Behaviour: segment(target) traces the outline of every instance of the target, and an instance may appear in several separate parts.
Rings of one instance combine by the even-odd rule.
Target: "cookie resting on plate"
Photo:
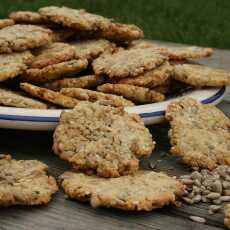
[[[86,102],[81,102],[71,111],[61,113],[60,121],[54,132],[54,139],[53,150],[62,159],[71,162],[74,168],[89,173],[95,173],[100,176],[105,177],[117,177],[122,175],[133,174],[139,169],[139,162],[138,158],[151,155],[151,154],[155,144],[150,133],[139,116],[134,114],[129,114],[122,109],[109,106],[100,105],[96,103]]]
[[[102,206],[116,208],[125,210],[140,211],[142,210],[149,211],[175,202],[177,197],[181,196],[184,191],[184,186],[177,180],[162,173],[150,171],[140,170],[133,175],[129,175],[116,178],[111,178],[107,179],[94,176],[88,176],[82,173],[66,172],[61,176],[61,185],[66,193],[70,198],[82,201],[89,201],[94,208]]]
[[[60,92],[63,94],[80,100],[84,100],[92,102],[98,102],[99,104],[106,105],[110,105],[116,107],[134,106],[134,103],[126,99],[121,96],[114,95],[110,94],[106,94],[104,93],[86,89],[78,88],[63,88]]]
[[[97,75],[103,74],[107,75],[111,78],[117,78],[134,77],[144,73],[146,71],[151,70],[162,64],[163,62],[167,60],[167,57],[155,52],[152,48],[147,48],[145,49],[141,49],[125,50],[121,49],[113,54],[105,54],[100,56],[100,57],[93,61],[92,65],[94,70]]]
[[[230,72],[222,69],[217,69],[201,65],[189,64],[181,64],[183,65],[178,65],[174,66],[174,70],[172,76],[173,78],[177,80],[196,87],[202,87],[206,86],[213,87],[219,87],[227,85],[230,85]]]

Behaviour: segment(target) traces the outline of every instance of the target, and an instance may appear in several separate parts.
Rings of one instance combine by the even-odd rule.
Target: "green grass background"
[[[151,39],[199,45],[230,49],[230,0],[0,0],[0,17],[6,17],[9,12],[16,10],[35,10],[42,6],[53,5],[64,5],[77,8],[85,8],[91,12],[101,14],[121,22],[137,24],[144,29],[146,38]]]

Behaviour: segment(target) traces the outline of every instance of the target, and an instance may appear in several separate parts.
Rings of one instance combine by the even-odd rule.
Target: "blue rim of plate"
[[[58,122],[60,118],[56,117],[42,117],[34,116],[16,115],[10,115],[0,114],[0,120],[5,120],[18,121],[37,122]],[[222,87],[217,93],[210,97],[206,99],[201,101],[202,103],[207,104],[211,103],[215,101],[223,95],[226,87]],[[148,118],[153,117],[164,116],[165,112],[166,111],[162,110],[160,111],[151,112],[145,113],[139,113],[140,117],[143,118]]]

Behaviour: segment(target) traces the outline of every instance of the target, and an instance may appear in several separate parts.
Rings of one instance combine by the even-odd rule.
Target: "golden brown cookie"
[[[230,72],[221,69],[217,69],[201,65],[185,64],[181,64],[183,65],[178,65],[174,66],[174,69],[172,77],[177,80],[193,86],[200,87],[207,86],[216,87],[220,87],[226,85],[230,85]]]
[[[105,74],[112,78],[116,77],[117,78],[134,77],[144,73],[146,71],[151,70],[162,64],[167,58],[157,53],[151,48],[144,49],[121,50],[113,54],[109,54],[101,55],[100,57],[93,61],[92,65],[94,70],[97,75]]]
[[[115,47],[115,45],[107,40],[103,39],[92,39],[90,40],[83,40],[72,42],[71,45],[74,46],[76,54],[76,58],[85,59],[86,59],[89,61],[91,61],[96,58],[100,55],[105,52],[112,52]]]
[[[105,82],[105,78],[103,76],[95,75],[88,75],[79,77],[71,78],[65,78],[46,83],[45,86],[45,87],[53,90],[58,91],[63,88],[83,88],[90,89],[96,87],[101,84]]]
[[[33,59],[33,55],[29,52],[31,51],[23,51],[25,52],[18,53],[4,54],[0,54],[0,82],[3,81],[13,78],[24,72],[27,68],[27,64]]]
[[[121,108],[101,105],[97,103],[85,102],[79,102],[77,106],[70,112],[63,112],[61,115],[60,121],[54,133],[54,139],[53,150],[61,159],[66,160],[72,163],[74,168],[90,173],[94,172],[98,175],[104,177],[117,177],[123,175],[131,174],[137,171],[139,166],[138,157],[148,156],[151,154],[155,144],[152,140],[152,136],[138,115],[129,114]]]
[[[153,88],[155,87],[163,84],[168,80],[172,73],[172,67],[168,64],[170,63],[166,62],[164,63],[158,67],[152,70],[147,71],[144,73],[134,78],[125,78],[118,81],[115,83],[122,84],[127,84],[145,87],[148,88]]]
[[[40,87],[27,83],[20,83],[20,88],[29,94],[33,96],[41,99],[63,107],[66,108],[73,108],[78,104],[78,100],[75,99],[64,95],[60,93],[44,88]]]
[[[97,87],[97,90],[101,92],[108,93],[109,93],[122,96],[134,102],[139,103],[150,103],[162,101],[165,99],[164,95],[160,93],[153,90],[151,90],[147,88],[137,86],[125,84],[113,84],[107,83]]]
[[[75,52],[74,47],[66,43],[56,42],[49,44],[46,46],[36,49],[33,53],[35,57],[30,65],[30,68],[39,68],[39,69],[43,68],[47,66],[56,64],[74,59],[75,55]]]
[[[224,207],[224,223],[226,227],[230,229],[230,204],[226,204]]]
[[[213,52],[213,49],[204,47],[191,46],[181,47],[169,47],[156,44],[151,42],[145,41],[140,41],[142,42],[137,42],[133,44],[132,44],[130,48],[152,48],[156,51],[163,55],[167,56],[170,60],[176,60],[193,59],[197,59],[211,56]]]
[[[84,100],[92,102],[98,102],[99,104],[106,105],[110,105],[116,107],[120,107],[131,106],[135,105],[132,102],[126,99],[121,96],[114,95],[110,94],[107,94],[90,90],[79,88],[62,88],[60,92],[65,95],[81,100]]]
[[[22,25],[16,24],[18,25],[14,25],[6,27],[0,30],[0,53],[11,53],[16,51],[22,51],[39,47],[46,45],[52,40],[52,31],[38,26],[32,25]]]
[[[0,155],[0,176],[1,180],[0,187],[0,206],[23,205],[44,205],[49,203],[52,197],[52,195],[58,191],[58,187],[55,180],[52,176],[47,175],[48,166],[40,161],[34,160],[16,160],[12,159],[10,155]]]
[[[5,27],[11,26],[15,24],[14,20],[10,19],[0,19],[0,29],[4,28]]]
[[[102,206],[109,208],[110,207],[126,210],[139,211],[143,210],[148,211],[158,208],[160,208],[171,203],[175,203],[177,197],[180,197],[184,191],[184,186],[177,180],[162,173],[141,170],[133,175],[121,176],[123,177],[106,179],[95,176],[88,176],[82,173],[66,172],[61,176],[61,184],[65,192],[70,198],[82,201],[90,201],[90,204],[95,208]]]
[[[23,108],[43,109],[47,109],[48,107],[45,103],[38,101],[38,100],[27,97],[20,93],[9,90],[8,89],[0,88],[0,104],[2,105],[14,107]]]
[[[181,157],[184,162],[194,168],[206,168],[211,170],[218,166],[223,164],[230,165],[230,121],[228,117],[224,115],[221,111],[214,106],[210,105],[204,105],[191,98],[184,97],[182,100],[173,102],[169,105],[166,111],[166,118],[170,123],[171,129],[169,133],[170,141],[172,146],[171,149],[171,153]]]
[[[44,7],[39,9],[39,12],[43,19],[47,21],[48,22],[52,22],[63,25],[63,26],[75,29],[91,31],[99,30],[110,27],[111,21],[111,20],[101,16],[94,14],[89,13],[82,9],[73,9],[66,7],[47,6],[49,7]]]
[[[88,63],[86,59],[80,59],[78,60],[75,59],[71,60],[47,66],[41,69],[35,68],[27,69],[25,73],[21,76],[21,80],[26,82],[37,83],[43,83],[60,78],[64,75],[73,74],[79,73],[81,71],[87,67]]]
[[[16,23],[23,24],[40,24],[44,23],[44,21],[41,17],[39,13],[30,11],[15,11],[17,12],[13,12],[9,14],[9,18],[10,18],[16,22]]]

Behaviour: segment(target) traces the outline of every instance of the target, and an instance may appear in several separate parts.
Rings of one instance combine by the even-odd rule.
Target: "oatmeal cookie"
[[[102,16],[97,15],[86,12],[84,9],[73,9],[66,7],[47,6],[49,7],[44,7],[39,9],[39,12],[43,19],[47,21],[48,22],[53,22],[71,28],[79,30],[94,31],[100,30],[109,27],[111,23],[111,20]]]
[[[15,24],[14,20],[10,19],[0,19],[0,29],[4,28],[5,27],[11,26]]]
[[[47,44],[49,45],[36,49],[33,53],[35,57],[30,65],[30,68],[39,68],[39,69],[43,68],[47,66],[56,64],[74,59],[75,55],[75,52],[74,47],[66,43],[56,42],[55,43]]]
[[[9,90],[8,89],[0,88],[0,104],[2,105],[14,107],[23,108],[43,109],[47,109],[48,107],[45,103],[38,101],[38,100],[27,97],[20,93]]]
[[[60,78],[64,75],[70,74],[74,74],[78,73],[87,67],[88,63],[86,59],[80,59],[78,60],[75,59],[71,60],[55,64],[49,65],[41,69],[37,68],[35,68],[27,69],[25,73],[21,76],[21,80],[26,82],[37,83],[43,83]]]
[[[18,25],[14,25],[6,27],[0,30],[0,53],[10,53],[19,51],[19,52],[30,49],[43,46],[48,44],[52,39],[52,31],[38,26],[32,25],[22,25],[16,24]]]
[[[28,83],[20,83],[20,88],[29,94],[35,97],[42,99],[42,100],[50,102],[54,104],[59,105],[65,108],[73,108],[78,104],[78,100],[75,99],[64,95],[58,92],[55,92],[51,90],[33,85]]]
[[[158,67],[152,70],[147,71],[144,73],[134,78],[125,78],[118,81],[115,83],[122,84],[127,84],[145,87],[148,88],[153,88],[160,85],[164,84],[169,78],[172,72],[172,67],[168,64],[170,63],[166,62],[164,63]]]
[[[76,58],[85,59],[86,59],[89,61],[91,61],[96,58],[100,55],[105,52],[111,52],[115,47],[115,45],[107,40],[103,39],[92,39],[90,40],[83,40],[72,42],[71,45],[74,46],[76,55]]]
[[[226,85],[230,85],[230,72],[220,69],[216,69],[209,67],[201,65],[189,64],[181,64],[183,65],[178,65],[174,66],[174,69],[172,77],[177,80],[193,86],[200,87],[207,86],[216,87],[220,87]]]
[[[155,144],[152,140],[152,136],[138,115],[133,114],[129,114],[121,108],[101,105],[97,103],[85,102],[79,102],[77,106],[70,112],[63,112],[61,115],[60,121],[54,133],[54,139],[53,150],[61,159],[66,160],[72,163],[74,168],[80,170],[90,173],[94,172],[98,175],[104,177],[117,177],[123,175],[132,174],[138,170],[139,164],[138,157],[147,156],[151,154]]]
[[[137,42],[131,45],[131,49],[134,48],[152,48],[156,51],[163,55],[167,56],[170,60],[176,60],[193,59],[197,59],[211,56],[213,53],[213,49],[205,47],[190,46],[182,47],[172,47],[162,46],[151,42],[145,41],[141,41],[143,42]]]
[[[133,175],[121,176],[123,177],[106,179],[95,176],[88,176],[82,173],[66,172],[61,176],[61,184],[65,192],[70,198],[82,201],[89,201],[94,208],[102,206],[116,208],[124,210],[131,210],[142,211],[140,210],[150,211],[157,208],[160,208],[171,203],[175,203],[177,197],[181,196],[184,191],[184,186],[177,180],[162,173],[142,170]]]
[[[92,65],[94,70],[97,75],[105,74],[112,78],[116,77],[117,78],[134,77],[144,73],[146,71],[151,70],[162,64],[167,58],[157,53],[151,48],[144,49],[121,50],[113,54],[109,54],[101,55],[100,57],[93,61]]]
[[[0,82],[13,78],[23,73],[27,68],[27,64],[33,59],[33,55],[28,51],[23,51],[25,52],[18,53],[4,54],[0,54]]]
[[[83,76],[74,78],[65,78],[46,83],[45,86],[47,88],[58,91],[63,88],[83,88],[90,89],[98,86],[105,82],[105,78],[103,76],[95,75],[85,75],[87,76]]]
[[[16,22],[16,23],[23,24],[40,24],[44,23],[44,21],[41,17],[39,13],[30,11],[15,11],[17,12],[13,12],[9,14],[9,18],[10,18]]]
[[[0,155],[0,179],[1,177],[0,186],[0,206],[23,205],[44,205],[50,202],[52,195],[58,191],[58,187],[55,180],[52,176],[47,175],[48,166],[40,161],[34,160],[16,160],[12,159],[10,155]]]
[[[168,107],[166,111],[166,118],[170,123],[171,129],[169,133],[170,141],[172,146],[171,149],[171,153],[175,155],[180,156],[185,163],[196,169],[205,168],[211,170],[218,166],[223,164],[230,165],[230,121],[217,107],[210,105],[204,105],[191,98],[186,98],[179,101],[172,102]]]
[[[137,86],[125,84],[113,84],[107,83],[97,87],[97,90],[101,92],[108,93],[109,93],[122,96],[134,102],[139,103],[150,103],[162,101],[165,99],[164,95],[160,93],[153,90],[151,90],[147,88]]]
[[[99,104],[106,105],[110,105],[116,107],[133,106],[134,104],[130,101],[120,96],[98,92],[91,90],[84,89],[80,88],[62,88],[60,92],[65,95],[81,100],[84,100],[94,102],[98,102]]]

